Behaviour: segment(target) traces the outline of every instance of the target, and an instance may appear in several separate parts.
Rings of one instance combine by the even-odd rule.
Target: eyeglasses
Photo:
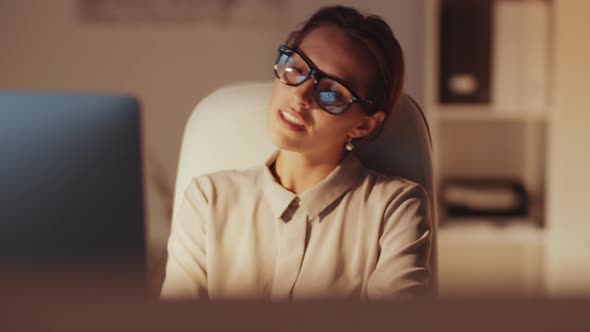
[[[283,83],[290,86],[298,86],[302,84],[312,77],[314,78],[314,85],[313,92],[314,98],[318,106],[327,112],[336,115],[344,113],[353,103],[374,105],[373,101],[362,99],[355,93],[347,85],[336,78],[326,74],[313,65],[311,60],[304,55],[282,44],[279,48],[279,55],[274,68],[275,76]],[[371,107],[372,113],[376,112],[376,107]]]

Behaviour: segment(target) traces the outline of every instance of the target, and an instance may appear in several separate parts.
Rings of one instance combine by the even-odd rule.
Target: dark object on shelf
[[[441,203],[448,217],[523,217],[528,215],[528,197],[525,189],[521,183],[515,180],[503,179],[452,179],[444,182],[441,191]]]
[[[441,103],[490,103],[491,52],[492,0],[443,0],[441,4],[440,33],[440,70],[439,93]]]

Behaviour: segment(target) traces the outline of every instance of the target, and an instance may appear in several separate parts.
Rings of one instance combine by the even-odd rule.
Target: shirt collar
[[[338,199],[350,189],[357,181],[362,173],[363,167],[358,158],[352,153],[348,153],[338,166],[326,177],[313,187],[297,195],[289,191],[280,185],[271,173],[269,168],[276,159],[279,151],[275,151],[266,161],[264,169],[264,194],[268,202],[275,217],[279,219],[298,196],[302,205],[300,206],[306,209],[310,217],[315,217],[322,213],[328,206]]]

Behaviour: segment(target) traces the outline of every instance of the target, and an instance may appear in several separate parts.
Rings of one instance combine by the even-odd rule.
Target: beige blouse
[[[314,187],[298,195],[282,187],[271,174],[269,168],[276,158],[276,153],[263,165],[243,171],[223,171],[195,178],[185,192],[185,196],[173,219],[168,245],[168,257],[165,279],[161,293],[162,299],[271,300],[354,299],[358,300],[391,299],[427,293],[429,288],[431,233],[429,201],[423,187],[404,179],[385,176],[363,167],[354,154],[349,154],[338,167]]]

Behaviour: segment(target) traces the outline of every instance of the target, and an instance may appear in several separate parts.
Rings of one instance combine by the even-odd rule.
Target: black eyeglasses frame
[[[325,111],[331,114],[338,115],[345,113],[353,103],[370,105],[372,110],[367,112],[374,115],[378,110],[376,105],[373,101],[359,97],[350,86],[341,80],[322,71],[303,53],[295,50],[285,45],[280,45],[278,49],[279,54],[274,66],[274,75],[284,84],[290,86],[298,86],[304,83],[312,77],[314,78],[313,94],[317,104]],[[318,89],[317,91],[318,82],[324,78],[331,79],[345,87],[350,92],[351,97],[344,109],[341,112],[335,113],[323,108],[318,100]],[[278,64],[279,60],[283,54],[288,54],[290,53],[295,54],[303,59],[306,63],[310,70],[306,77],[300,83],[290,83],[283,80],[278,73]]]

